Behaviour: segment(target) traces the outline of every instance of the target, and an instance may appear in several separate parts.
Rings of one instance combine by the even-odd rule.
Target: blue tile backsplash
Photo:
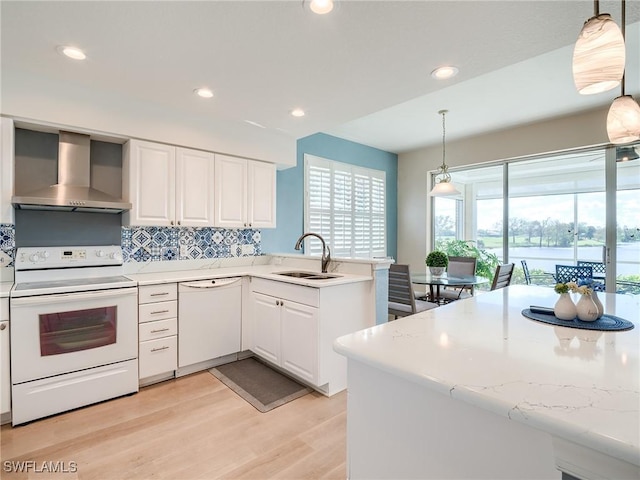
[[[13,266],[14,262],[15,242],[15,229],[13,224],[0,224],[0,255],[5,261],[1,262],[1,266],[6,267]]]
[[[261,255],[260,230],[246,229],[237,230],[208,227],[122,227],[122,245],[125,262],[141,262],[224,258]]]
[[[258,256],[262,254],[261,247],[261,234],[259,230],[249,229],[224,229],[209,227],[121,227],[121,244],[125,262],[141,262],[225,258],[235,257]],[[0,224],[0,256],[4,259],[2,266],[13,266],[15,253],[15,227],[11,224]]]

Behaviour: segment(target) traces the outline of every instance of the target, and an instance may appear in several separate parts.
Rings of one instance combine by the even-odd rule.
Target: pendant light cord
[[[626,50],[625,30],[626,18],[626,0],[621,0],[621,30],[623,41],[624,46]],[[621,82],[621,96],[625,96],[625,80],[626,68],[625,68],[622,75]]]
[[[446,173],[448,168],[447,167],[445,161],[445,136],[446,132],[445,121],[445,114],[449,111],[447,110],[440,110],[438,113],[442,115],[442,156],[442,165],[441,167],[442,173]]]

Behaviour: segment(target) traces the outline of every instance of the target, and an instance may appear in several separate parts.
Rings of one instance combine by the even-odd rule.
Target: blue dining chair
[[[557,282],[561,283],[574,282],[577,284],[587,281],[593,281],[593,268],[590,266],[562,265],[556,265],[556,273],[555,278]]]
[[[604,262],[582,261],[578,260],[577,263],[578,266],[591,266],[593,270],[593,274],[598,276],[598,278],[592,282],[591,287],[596,291],[605,291],[605,280],[604,278],[606,274],[606,265]]]

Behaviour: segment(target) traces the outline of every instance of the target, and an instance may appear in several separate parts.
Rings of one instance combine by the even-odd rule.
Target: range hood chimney
[[[22,209],[112,213],[118,213],[131,209],[131,204],[99,190],[92,188],[90,184],[90,136],[68,132],[59,132],[58,171],[58,183],[54,185],[22,195],[14,196],[11,202],[16,208]]]

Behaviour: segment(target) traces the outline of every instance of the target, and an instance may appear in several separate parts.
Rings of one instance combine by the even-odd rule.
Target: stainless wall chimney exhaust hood
[[[20,209],[68,211],[108,213],[118,213],[131,209],[131,204],[99,190],[92,188],[90,184],[90,136],[68,132],[59,132],[58,171],[58,183],[45,188],[12,198],[12,204]]]

